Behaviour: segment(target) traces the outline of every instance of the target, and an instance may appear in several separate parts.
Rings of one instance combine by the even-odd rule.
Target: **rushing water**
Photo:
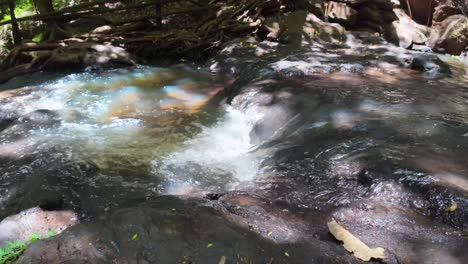
[[[163,194],[232,190],[241,182],[252,179],[257,170],[257,162],[247,154],[250,150],[249,133],[253,120],[231,107],[220,107],[216,93],[223,89],[223,81],[208,74],[188,70],[141,67],[133,70],[119,70],[96,74],[88,73],[74,74],[47,81],[39,85],[4,92],[1,99],[0,111],[5,118],[5,128],[0,134],[0,145],[1,173],[4,179],[15,177],[34,181],[42,191],[65,193],[63,199],[77,207],[88,211],[108,209],[132,198]],[[0,188],[1,198],[17,196],[15,184],[5,180]],[[80,199],[97,200],[87,205]],[[72,188],[79,188],[78,194]]]
[[[224,78],[193,69],[141,67],[130,69],[68,75],[18,79],[0,86],[0,218],[37,205],[47,208],[66,208],[75,210],[92,220],[116,209],[139,205],[163,194],[194,196],[207,195],[215,199],[227,191],[246,191],[268,200],[272,207],[282,208],[281,212],[311,212],[312,221],[324,221],[323,215],[331,216],[360,228],[359,221],[370,223],[379,241],[400,250],[432,240],[449,241],[460,248],[459,237],[450,238],[444,230],[464,230],[468,222],[468,163],[468,92],[465,69],[449,58],[444,58],[453,66],[453,77],[437,81],[426,79],[416,72],[403,69],[370,67],[362,74],[317,74],[309,78],[273,78],[251,83],[236,95],[230,105],[226,104],[223,92],[230,82]],[[254,229],[263,224],[277,232],[276,242],[287,243],[300,241],[304,231],[277,217],[263,216],[268,213],[256,199],[243,197],[238,204],[255,208],[247,217],[259,217]],[[397,237],[403,229],[410,238]],[[429,250],[439,248],[439,244],[427,246]],[[312,233],[316,226],[304,228]],[[301,217],[295,216],[287,220],[296,221]],[[430,219],[430,224],[420,219]]]

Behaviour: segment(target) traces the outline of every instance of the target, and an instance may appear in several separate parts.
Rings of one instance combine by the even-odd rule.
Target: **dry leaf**
[[[371,258],[380,259],[386,258],[385,254],[384,249],[379,247],[377,248],[370,248],[356,237],[344,228],[338,224],[335,220],[330,221],[332,222],[327,223],[330,233],[338,240],[342,241],[344,247],[348,252],[352,252],[355,257],[364,261],[369,261]]]
[[[219,261],[218,264],[225,264],[226,262],[226,257],[224,256],[222,256]]]
[[[457,203],[453,203],[451,206],[446,209],[446,211],[450,212],[454,212],[456,209],[457,211],[458,205]]]

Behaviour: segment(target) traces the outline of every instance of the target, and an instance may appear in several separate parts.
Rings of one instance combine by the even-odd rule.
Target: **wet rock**
[[[466,252],[463,248],[468,246],[468,242],[463,238],[459,232],[455,232],[445,226],[430,221],[406,208],[389,204],[384,202],[367,202],[369,203],[357,204],[348,208],[344,208],[333,213],[338,222],[343,224],[345,228],[368,245],[372,247],[380,246],[385,248],[387,257],[386,263],[416,263],[412,261],[420,263],[433,263],[433,261],[444,263],[460,263],[468,256]]]
[[[218,263],[223,256],[227,263],[243,262],[264,263],[273,260],[278,263],[301,263],[305,258],[320,262],[356,262],[350,257],[333,253],[339,245],[330,244],[324,228],[319,228],[324,241],[313,238],[313,234],[304,232],[302,221],[289,218],[286,222],[285,213],[271,208],[268,201],[246,195],[231,194],[220,198],[219,202],[211,202],[207,200],[178,198],[166,196],[140,206],[119,210],[104,220],[91,224],[81,224],[67,230],[62,234],[47,240],[39,241],[28,247],[17,263],[52,263],[68,261],[95,263],[109,262],[130,263],[177,263],[181,262],[206,263]],[[314,242],[304,240],[306,236]]]
[[[461,15],[455,15],[449,17],[444,20],[432,30],[431,34],[428,41],[428,46],[432,48],[434,51],[452,54],[455,55],[460,55],[463,50],[468,46],[468,17]]]
[[[9,124],[9,126],[2,131],[2,139],[7,140],[14,140],[29,134],[34,129],[45,128],[49,128],[57,126],[61,123],[61,119],[59,113],[51,110],[41,109],[42,110],[37,110],[22,116],[18,118],[14,121]]]
[[[28,124],[32,126],[31,128],[34,126],[45,128],[46,127],[50,127],[54,125],[58,122],[60,121],[58,112],[51,110],[44,109],[40,109],[27,114],[23,116],[22,116],[15,121],[13,125]]]
[[[352,26],[356,24],[356,23],[358,12],[354,9],[347,5],[348,4],[338,2],[330,1],[328,4],[327,10],[327,14],[326,15],[330,21],[338,23],[345,26]]]
[[[23,211],[16,215],[10,216],[4,219],[0,223],[0,247],[5,245],[6,242],[20,241],[29,241],[30,235],[37,234],[41,237],[51,230],[56,231],[53,233],[58,234],[67,228],[75,225],[79,222],[77,216],[71,211],[45,211],[37,207]]]
[[[425,45],[413,44],[411,48],[413,50],[419,51],[422,52],[432,52],[432,49],[429,47]]]
[[[313,14],[307,14],[306,22],[303,28],[304,34],[308,39],[315,40],[322,40],[329,43],[342,43],[345,39],[345,30],[342,26],[337,23],[328,23],[323,21]]]
[[[97,224],[81,224],[67,229],[59,235],[45,240],[40,240],[28,246],[23,255],[15,262],[20,263],[59,263],[63,262],[70,263],[112,263],[118,255],[116,246],[112,239],[112,234],[105,226]]]
[[[432,23],[433,25],[443,21],[444,20],[449,17],[455,15],[461,14],[461,11],[453,6],[443,4],[438,6],[437,6],[433,14]]]
[[[414,57],[411,62],[409,67],[412,69],[423,72],[425,76],[431,79],[439,79],[450,75],[451,72],[449,67],[441,60],[435,55],[429,54],[422,54]]]
[[[6,128],[18,118],[18,115],[16,115],[13,113],[7,113],[2,111],[1,113],[0,111],[0,132],[4,129]]]
[[[293,95],[294,87],[284,87],[284,89],[279,89],[281,84],[274,80],[264,80],[250,85],[244,88],[245,92],[241,92],[240,94],[233,98],[231,104],[235,107],[245,112],[259,117],[250,134],[250,139],[253,144],[258,144],[270,138],[293,117],[293,113],[291,112],[291,108],[300,103]]]

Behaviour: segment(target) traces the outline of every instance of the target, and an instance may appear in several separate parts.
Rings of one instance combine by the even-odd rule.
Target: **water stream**
[[[195,69],[141,67],[95,73],[29,76],[0,86],[0,219],[38,205],[48,209],[65,208],[80,213],[80,218],[92,220],[117,209],[140,205],[161,195],[203,196],[209,193],[221,194],[230,191],[247,191],[263,197],[285,212],[312,211],[315,218],[330,213],[343,221],[358,218],[363,222],[370,221],[372,226],[386,226],[390,220],[401,229],[410,226],[425,226],[426,218],[447,228],[463,231],[468,222],[468,162],[468,83],[464,77],[466,69],[445,57],[455,73],[449,78],[439,81],[429,80],[413,72],[369,71],[364,75],[338,73],[321,75],[310,78],[286,78],[259,82],[235,97],[231,105],[226,104],[223,91],[228,85],[229,79]],[[370,208],[385,208],[392,216],[375,220],[369,213],[359,217]],[[418,237],[426,232],[445,240],[443,228],[412,229]],[[301,232],[282,228],[281,223],[276,226],[288,231],[283,235],[278,231],[277,241],[292,243],[289,234],[295,234],[295,242]],[[403,247],[408,240],[391,239],[394,233],[383,233],[380,240]],[[456,203],[456,211],[446,211]]]
[[[238,183],[252,179],[256,172],[257,162],[249,157],[249,132],[254,120],[249,120],[245,115],[229,106],[210,105],[216,98],[216,89],[222,89],[223,81],[209,74],[190,70],[142,67],[132,70],[117,70],[99,74],[87,73],[69,75],[35,85],[4,92],[1,99],[0,111],[4,117],[5,128],[0,132],[0,154],[2,179],[18,178],[12,181],[4,180],[0,189],[2,199],[16,196],[14,184],[19,179],[37,181],[33,192],[38,190],[65,193],[64,199],[81,210],[99,212],[119,205],[130,198],[154,195],[190,192],[224,191],[235,188]],[[77,187],[85,193],[74,193]],[[94,202],[86,202],[81,199],[92,199]]]

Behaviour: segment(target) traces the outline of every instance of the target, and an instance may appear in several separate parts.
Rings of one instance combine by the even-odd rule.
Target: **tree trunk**
[[[52,18],[48,18],[43,20],[45,24],[45,28],[44,33],[42,37],[43,40],[54,40],[66,37],[66,35],[59,27],[56,20]],[[34,0],[35,5],[37,12],[41,15],[42,15],[54,12],[54,8],[52,2],[52,0]]]
[[[21,44],[21,33],[17,22],[16,19],[14,11],[15,11],[15,5],[14,0],[9,0],[8,5],[9,3],[10,14],[11,20],[12,30],[14,45],[17,46]]]
[[[52,4],[52,0],[35,0],[35,5],[37,10],[39,14],[44,14],[49,13],[54,11],[53,5]]]

